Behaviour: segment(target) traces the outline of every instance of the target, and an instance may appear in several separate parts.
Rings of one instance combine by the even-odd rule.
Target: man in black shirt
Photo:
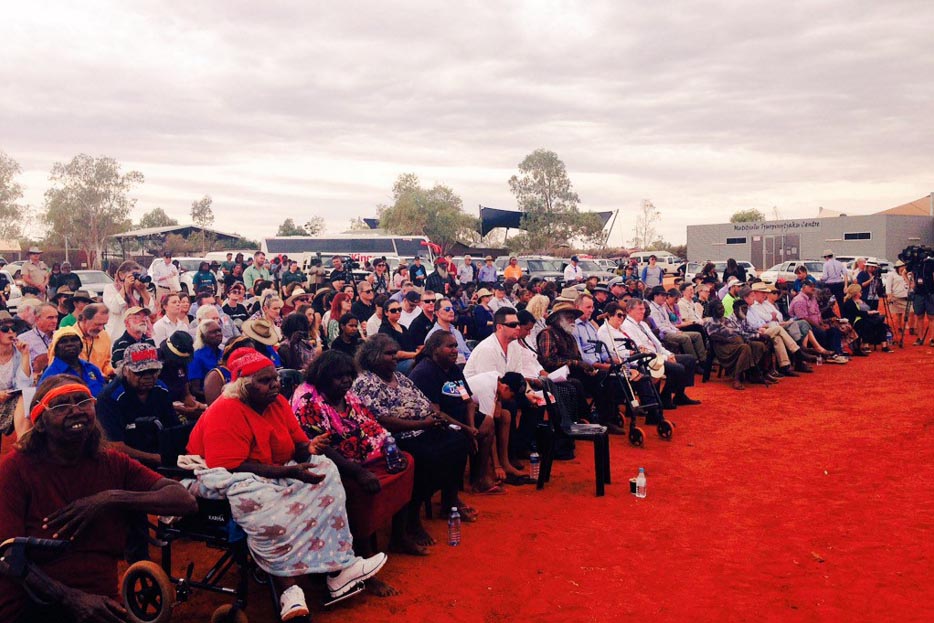
[[[427,270],[421,263],[421,259],[419,255],[415,255],[413,263],[408,269],[409,271],[409,278],[416,287],[424,287],[427,276]]]
[[[354,285],[354,278],[351,270],[345,269],[343,263],[343,259],[339,256],[332,257],[332,270],[329,276],[329,280],[335,290],[339,292],[344,285]]]
[[[112,345],[112,366],[116,369],[122,364],[126,349],[133,344],[144,343],[156,347],[152,337],[152,326],[148,310],[139,306],[129,308],[124,312],[123,317],[126,330]]]
[[[425,339],[435,322],[435,315],[434,313],[436,301],[435,294],[432,290],[425,290],[421,296],[421,301],[420,306],[422,313],[412,320],[409,326],[409,332],[413,341],[417,344],[424,344]]]
[[[359,284],[357,292],[358,298],[352,305],[351,312],[359,321],[362,327],[376,311],[376,307],[374,303],[375,294],[373,286],[367,281],[363,281]]]
[[[242,302],[245,294],[245,288],[241,281],[233,285],[227,292],[227,298],[221,310],[239,327],[249,318],[249,313],[245,306]]]

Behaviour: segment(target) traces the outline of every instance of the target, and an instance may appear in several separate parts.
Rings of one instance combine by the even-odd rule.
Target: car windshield
[[[199,258],[194,259],[178,259],[179,266],[182,270],[189,271],[198,271],[198,270],[202,261],[207,261]]]
[[[557,265],[557,263],[549,260],[527,260],[529,272],[560,272],[560,269]]]
[[[804,264],[807,269],[809,273],[822,273],[823,269],[823,263],[814,261],[816,262],[804,262]]]
[[[588,260],[582,260],[579,264],[582,270],[589,272],[603,272],[604,268],[599,265],[595,262]]]
[[[101,271],[90,270],[88,271],[81,271],[77,273],[83,285],[92,284],[106,284],[114,282],[107,274]]]

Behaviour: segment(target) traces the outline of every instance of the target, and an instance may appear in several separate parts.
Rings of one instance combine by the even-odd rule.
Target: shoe
[[[280,620],[285,621],[300,617],[307,616],[309,612],[303,591],[298,585],[293,585],[286,589],[280,596]]]
[[[884,347],[882,347],[881,351],[886,353],[890,353],[894,352],[890,347],[886,346]]]
[[[930,347],[934,347],[934,339],[931,339],[929,343],[929,345]]]
[[[796,377],[801,376],[790,367],[792,366],[786,366],[778,370],[782,375],[788,377]]]
[[[794,371],[801,373],[812,373],[813,371],[810,366],[802,362],[800,362],[794,366]]]
[[[350,591],[358,584],[376,575],[388,560],[388,556],[384,553],[378,553],[368,558],[356,557],[353,562],[342,570],[335,576],[327,578],[327,585],[333,599],[339,597]]]
[[[506,484],[516,486],[536,484],[536,481],[527,476],[523,475],[517,475],[507,474],[505,481]]]
[[[687,395],[683,394],[680,396],[676,396],[674,399],[674,403],[679,406],[687,406],[700,405],[702,401],[691,399]]]
[[[923,346],[923,340],[919,338],[914,343],[915,346]]]
[[[662,408],[665,410],[675,410],[677,407],[676,403],[671,400],[663,400],[662,403]]]
[[[609,434],[618,435],[623,435],[627,433],[625,429],[617,424],[610,423],[606,425],[607,431]]]
[[[852,353],[852,356],[859,357],[869,357],[868,353],[865,352],[860,349],[854,349]]]
[[[738,390],[740,391],[745,390],[745,387],[740,381],[736,380],[738,381],[733,381],[732,386],[733,390]],[[755,382],[757,381],[753,381],[751,382]]]

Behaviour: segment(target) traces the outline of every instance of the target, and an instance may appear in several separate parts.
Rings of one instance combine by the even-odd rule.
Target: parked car
[[[113,283],[113,279],[103,271],[97,270],[76,270],[72,272],[78,276],[81,281],[82,289],[86,291],[93,297],[102,297],[105,286],[109,284]]]
[[[820,281],[822,277],[823,262],[816,260],[794,260],[780,263],[773,266],[759,275],[759,278],[766,282],[775,283],[779,279],[783,279],[787,281],[794,281],[796,278],[794,272],[795,268],[800,264],[804,264],[808,271],[808,274]]]
[[[615,272],[607,269],[599,264],[595,260],[587,259],[581,259],[578,264],[584,274],[585,278],[593,276],[597,276],[601,282],[606,282],[617,276]],[[562,274],[564,269],[570,262],[564,261],[561,266]]]
[[[685,267],[685,280],[690,283],[698,272],[699,273],[706,264],[706,262],[688,262],[681,265]],[[747,279],[760,277],[757,271],[751,262],[745,261],[737,261],[737,264],[743,267],[746,271]],[[713,263],[719,279],[722,281],[723,274],[726,268],[726,261],[715,261]]]
[[[548,256],[529,255],[531,256],[517,256],[518,264],[524,273],[531,278],[538,278],[547,281],[554,281],[559,283],[563,281],[563,264],[561,259]],[[498,279],[503,281],[503,271],[508,263],[509,256],[502,256],[496,259],[494,264],[497,268]]]
[[[880,273],[883,274],[889,271],[892,265],[888,260],[872,257],[865,257],[867,262],[874,262],[878,264],[880,268]],[[848,271],[852,271],[855,267],[855,258],[848,260],[839,259],[843,263]]]
[[[630,255],[630,259],[636,259],[640,273],[643,267],[649,263],[649,257],[655,254],[657,265],[661,266],[666,274],[672,274],[676,273],[678,268],[684,261],[684,260],[666,251],[644,251]]]
[[[177,261],[179,269],[179,279],[182,292],[189,294],[194,294],[194,289],[192,283],[194,274],[199,270],[201,262],[210,261],[205,258],[199,257],[172,257],[173,261]]]
[[[22,292],[20,286],[14,278],[14,275],[19,272],[18,270],[13,272],[5,268],[1,270],[5,274],[10,285],[9,291],[5,293],[6,299],[6,304],[7,308],[11,314],[15,314],[18,308],[19,302],[22,297]]]

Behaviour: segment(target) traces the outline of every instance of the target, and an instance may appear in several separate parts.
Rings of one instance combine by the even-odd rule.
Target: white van
[[[649,257],[655,255],[657,259],[657,263],[663,270],[666,274],[676,274],[678,268],[684,261],[667,251],[642,251],[630,255],[630,260],[634,259],[638,262],[639,270],[649,263]]]

